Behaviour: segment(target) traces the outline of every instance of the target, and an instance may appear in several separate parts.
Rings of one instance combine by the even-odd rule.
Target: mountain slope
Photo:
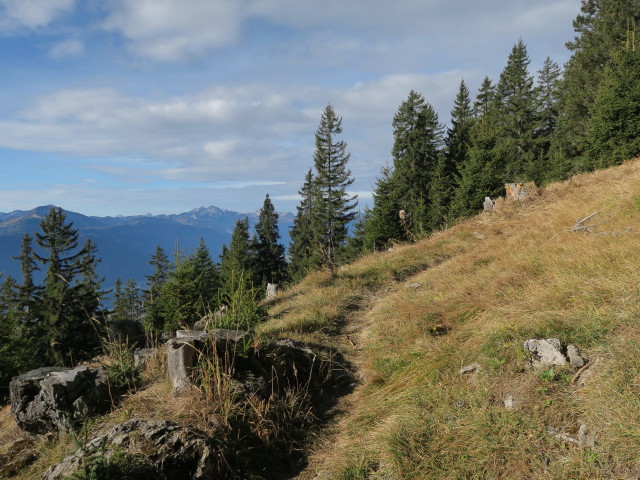
[[[460,478],[637,478],[640,471],[640,401],[637,361],[640,343],[640,162],[634,161],[608,170],[575,177],[565,183],[551,185],[537,198],[520,203],[498,203],[497,212],[479,215],[417,244],[370,255],[340,270],[334,279],[318,273],[284,295],[270,312],[274,318],[262,331],[342,344],[346,353],[361,366],[364,382],[342,406],[346,413],[314,450],[309,467],[299,478],[385,479]],[[523,344],[528,338],[554,338],[577,346],[592,360],[591,379],[583,386],[573,380],[575,371],[561,366],[536,373],[528,368]],[[573,231],[577,221],[599,211],[587,223],[589,230]],[[476,362],[480,367],[477,373],[462,376],[458,370]]]
[[[564,183],[551,185],[529,200],[516,203],[498,202],[496,212],[479,215],[413,245],[396,246],[390,251],[367,255],[335,273],[317,272],[267,303],[270,319],[257,331],[262,340],[283,336],[336,347],[361,370],[361,381],[352,394],[341,397],[310,446],[299,479],[631,479],[640,476],[640,423],[640,245],[640,160],[607,170],[578,176]],[[91,425],[90,436],[126,418],[168,419],[184,423],[220,422],[197,397],[172,397],[163,370],[157,369],[154,382],[127,398],[120,407]],[[523,343],[529,338],[554,338],[577,346],[592,361],[579,380],[571,367],[548,368],[538,372],[529,369]],[[51,440],[37,439],[38,457],[18,478],[41,478],[43,470],[77,448],[69,438]],[[0,413],[0,449],[21,436],[6,407]],[[477,362],[476,373],[461,375],[460,368]],[[257,416],[255,426],[270,433],[265,417]],[[576,221],[598,212],[592,217],[576,230]],[[297,412],[294,396],[288,407]],[[287,426],[298,420],[284,416]],[[271,478],[268,471],[258,478]]]

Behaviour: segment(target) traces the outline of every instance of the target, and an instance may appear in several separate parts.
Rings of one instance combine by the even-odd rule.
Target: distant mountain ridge
[[[109,217],[86,216],[80,213],[64,210],[68,219],[79,231],[82,242],[89,237],[98,245],[98,257],[102,259],[97,272],[105,278],[104,288],[111,288],[117,276],[124,281],[130,278],[144,286],[145,276],[152,273],[148,262],[158,244],[171,256],[175,248],[188,253],[196,248],[201,237],[205,240],[214,261],[218,261],[222,246],[229,243],[235,223],[238,219],[248,217],[252,227],[258,219],[258,212],[241,213],[210,206],[197,208],[187,212],[177,214],[147,215]],[[0,271],[21,281],[19,261],[11,259],[20,254],[20,244],[23,234],[37,232],[39,223],[47,214],[52,206],[40,206],[28,211],[0,212]],[[293,223],[294,215],[290,213],[280,213],[279,225],[282,245],[289,246],[289,230]]]

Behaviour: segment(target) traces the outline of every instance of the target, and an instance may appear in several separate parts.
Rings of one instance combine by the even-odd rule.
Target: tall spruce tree
[[[467,152],[468,157],[462,166],[459,184],[455,192],[452,207],[452,215],[457,218],[475,213],[482,208],[483,197],[495,195],[500,191],[502,174],[494,160],[493,154],[498,137],[498,133],[495,103],[495,88],[489,78],[485,77],[474,104],[474,121],[470,131],[471,145]]]
[[[355,181],[347,165],[350,155],[346,150],[347,145],[344,140],[338,140],[338,136],[342,133],[342,118],[337,116],[332,106],[328,104],[322,113],[319,125],[315,135],[315,141],[314,164],[316,173],[314,180],[313,200],[311,206],[313,231],[320,249],[321,261],[323,266],[332,270],[337,266],[343,253],[348,235],[348,225],[356,216],[357,197],[347,194],[346,188]]]
[[[162,247],[158,245],[154,253],[150,258],[149,263],[153,268],[153,273],[145,277],[147,281],[147,289],[143,291],[143,302],[145,315],[143,323],[147,331],[154,333],[158,333],[162,331],[165,323],[166,312],[161,293],[164,285],[167,281],[171,272],[172,267],[168,256]]]
[[[527,70],[530,62],[525,44],[521,39],[512,49],[509,56],[496,88],[495,103],[498,134],[493,155],[497,170],[503,172],[501,180],[505,182],[509,182],[526,180],[530,172],[539,171],[538,160],[535,154],[535,134],[538,125],[537,120],[536,97],[532,78]]]
[[[316,197],[315,192],[315,184],[313,174],[310,168],[305,176],[305,181],[299,193],[301,199],[299,204],[296,209],[296,215],[290,233],[291,240],[289,250],[289,265],[290,277],[294,280],[298,280],[302,278],[312,269],[320,264],[319,248],[316,244],[316,236],[314,230],[313,213],[313,202]]]
[[[434,172],[438,164],[439,152],[442,141],[442,128],[439,123],[437,114],[431,105],[426,102],[423,96],[412,90],[407,98],[399,107],[393,119],[394,144],[392,150],[395,186],[398,190],[395,197],[399,199],[401,209],[405,211],[406,225],[414,235],[423,233],[428,230],[430,222],[428,204],[429,194]]]
[[[607,68],[614,60],[614,53],[626,44],[628,25],[640,21],[640,3],[636,0],[584,0],[580,12],[572,24],[576,35],[573,41],[567,43],[567,48],[573,53],[565,66],[558,109],[559,113],[557,128],[551,145],[552,171],[553,179],[562,179],[573,173],[591,170],[596,166],[588,152],[589,146],[590,125],[596,98]]]
[[[401,222],[399,214],[401,207],[399,195],[400,189],[395,185],[396,179],[393,174],[393,168],[388,164],[381,168],[381,175],[376,181],[373,196],[373,207],[363,226],[364,234],[363,246],[365,250],[378,250],[387,248],[389,244],[395,241],[401,242],[409,239],[408,234]]]
[[[278,225],[278,215],[267,193],[262,208],[259,213],[258,221],[255,226],[256,233],[253,242],[253,249],[254,265],[253,269],[257,283],[264,289],[268,283],[274,283],[279,284],[285,281],[287,277],[287,264],[285,258],[285,247],[279,243],[280,235]]]
[[[224,292],[230,293],[236,288],[238,275],[242,275],[243,279],[249,284],[254,284],[254,277],[252,269],[254,264],[253,260],[249,230],[249,224],[248,217],[236,221],[229,246],[223,246],[221,258],[221,265],[220,269],[221,285]]]
[[[589,147],[587,151],[594,167],[601,168],[619,164],[626,160],[640,156],[640,51],[633,44],[614,54],[613,63],[607,68],[592,109],[592,116],[588,134]]]
[[[559,88],[560,78],[562,73],[556,62],[547,57],[542,67],[538,72],[538,85],[536,89],[538,105],[538,117],[539,121],[538,130],[536,136],[538,155],[548,168],[549,165],[549,150],[551,146],[551,139],[556,128],[556,124],[558,120],[558,100],[560,93]],[[546,172],[550,169],[545,168]]]
[[[95,245],[90,241],[86,242],[82,249],[78,248],[78,230],[73,227],[73,223],[67,223],[65,213],[59,208],[52,207],[39,226],[41,231],[34,234],[38,245],[48,256],[35,255],[36,260],[47,267],[40,310],[44,323],[44,336],[47,346],[47,359],[55,365],[70,365],[82,358],[92,355],[99,342],[99,336],[93,318],[100,305],[100,281],[95,274],[95,267],[98,261],[95,255]]]

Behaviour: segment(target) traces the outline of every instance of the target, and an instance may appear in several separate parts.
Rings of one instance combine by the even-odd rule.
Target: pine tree
[[[298,280],[302,278],[312,269],[316,267],[320,264],[319,248],[316,244],[316,237],[313,227],[312,210],[313,202],[316,197],[315,192],[315,184],[312,171],[310,168],[306,175],[302,188],[299,192],[301,199],[300,203],[297,207],[296,215],[290,233],[291,242],[289,249],[289,265],[290,277],[294,280]]]
[[[462,166],[467,159],[469,149],[471,142],[471,129],[474,120],[470,97],[470,92],[463,79],[460,84],[459,91],[455,99],[453,108],[451,112],[451,126],[447,131],[445,142],[446,171],[448,175],[455,179],[454,188],[456,187],[459,181],[460,173]]]
[[[346,190],[354,181],[350,171],[347,166],[350,155],[346,150],[347,145],[345,141],[336,139],[342,132],[342,118],[337,116],[332,106],[328,104],[323,111],[315,137],[315,143],[314,164],[316,173],[314,181],[315,185],[314,198],[311,205],[313,230],[320,248],[320,252],[323,266],[332,270],[336,267],[343,253],[348,234],[348,225],[356,216],[357,197],[348,195]]]
[[[561,71],[557,64],[547,57],[542,68],[538,73],[538,84],[536,88],[538,115],[539,124],[536,134],[536,155],[538,159],[539,170],[530,175],[529,179],[541,184],[550,177],[551,160],[549,154],[551,143],[556,127],[558,116],[558,108],[559,86]]]
[[[253,242],[254,271],[257,284],[266,289],[267,283],[274,283],[279,284],[286,280],[287,272],[287,264],[285,258],[285,251],[284,246],[279,243],[280,235],[278,225],[278,215],[267,193],[262,208],[260,211],[258,221],[255,227],[256,233]]]
[[[587,151],[594,166],[601,168],[619,164],[626,160],[640,156],[640,49],[631,46],[618,52],[614,56],[614,62],[607,69],[592,110],[592,117],[588,133],[589,147]]]
[[[593,107],[607,68],[613,61],[614,54],[626,43],[629,22],[633,24],[640,19],[640,4],[635,0],[584,0],[582,4],[580,13],[573,22],[574,30],[577,34],[573,41],[567,43],[567,47],[573,54],[565,66],[564,77],[561,83],[561,93],[558,108],[559,114],[556,132],[553,138],[551,149],[551,155],[553,159],[553,175],[555,179],[562,179],[573,173],[590,170],[596,167],[587,153],[590,143],[588,138]]]
[[[400,190],[395,184],[395,180],[392,167],[387,164],[381,169],[381,176],[377,179],[373,194],[373,207],[371,213],[366,220],[364,227],[364,238],[363,245],[366,250],[378,250],[387,248],[394,241],[401,242],[409,239],[407,233],[400,220],[399,213],[401,209],[398,194]]]
[[[123,286],[122,282],[118,276],[115,280],[113,290],[114,294],[113,299],[113,307],[112,312],[111,319],[115,321],[127,319],[127,302],[123,290]]]
[[[394,172],[394,185],[399,189],[395,195],[406,214],[407,224],[413,235],[424,233],[428,228],[430,223],[428,204],[429,194],[434,172],[438,163],[439,151],[442,141],[442,128],[438,122],[438,117],[432,106],[425,101],[424,97],[412,90],[407,99],[400,106],[393,119],[394,143],[392,151]]]
[[[158,333],[163,329],[166,314],[161,293],[164,285],[167,281],[171,272],[171,266],[169,258],[163,248],[158,245],[155,252],[150,259],[149,263],[154,269],[153,274],[145,277],[147,280],[147,288],[143,293],[143,300],[145,317],[143,322],[146,330],[151,332]]]
[[[218,291],[221,285],[219,266],[213,260],[203,238],[200,238],[199,244],[197,250],[189,257],[194,264],[195,284],[195,299],[196,315],[201,317],[215,310],[218,305]]]
[[[52,207],[47,215],[39,224],[41,232],[35,232],[36,242],[40,248],[49,253],[47,257],[35,255],[36,260],[47,267],[41,305],[39,309],[44,320],[44,336],[48,346],[47,355],[49,361],[56,365],[70,365],[82,357],[90,356],[99,343],[98,333],[93,322],[93,318],[100,304],[99,280],[95,277],[95,266],[98,261],[95,256],[95,246],[91,241],[87,241],[82,249],[78,249],[78,230],[74,228],[72,223],[67,223],[63,209]]]
[[[236,221],[229,247],[223,246],[220,274],[222,289],[228,293],[235,283],[237,277],[240,273],[244,273],[243,277],[247,281],[249,285],[254,283],[254,278],[252,270],[253,263],[249,230],[249,222],[247,217]]]
[[[497,170],[503,172],[502,179],[503,183],[526,180],[527,173],[539,170],[536,163],[534,134],[537,128],[536,99],[533,84],[533,77],[529,76],[528,67],[530,62],[525,44],[521,39],[512,49],[509,55],[506,67],[501,74],[497,85],[495,98],[498,135],[493,155]]]
[[[451,126],[447,131],[445,142],[445,150],[439,158],[438,163],[434,172],[430,189],[429,201],[430,207],[430,227],[434,229],[447,222],[452,212],[452,205],[454,198],[454,193],[461,183],[461,172],[468,160],[468,152],[471,145],[471,130],[474,118],[469,91],[463,79],[462,81],[451,112]]]
[[[480,210],[485,196],[493,196],[498,194],[502,187],[502,173],[494,160],[494,151],[498,136],[495,102],[494,103],[495,90],[489,78],[485,77],[476,99],[474,106],[475,118],[470,132],[471,140],[471,145],[467,153],[468,157],[462,168],[458,187],[455,191],[451,209],[453,217],[461,217],[473,214]]]

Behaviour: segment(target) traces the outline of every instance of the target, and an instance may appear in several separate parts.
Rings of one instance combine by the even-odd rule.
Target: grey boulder
[[[108,411],[112,404],[109,392],[107,373],[105,367],[95,367],[82,366],[74,368],[54,368],[50,367],[33,370],[14,378],[10,384],[11,412],[18,426],[26,432],[40,434],[74,430],[87,418]]]

